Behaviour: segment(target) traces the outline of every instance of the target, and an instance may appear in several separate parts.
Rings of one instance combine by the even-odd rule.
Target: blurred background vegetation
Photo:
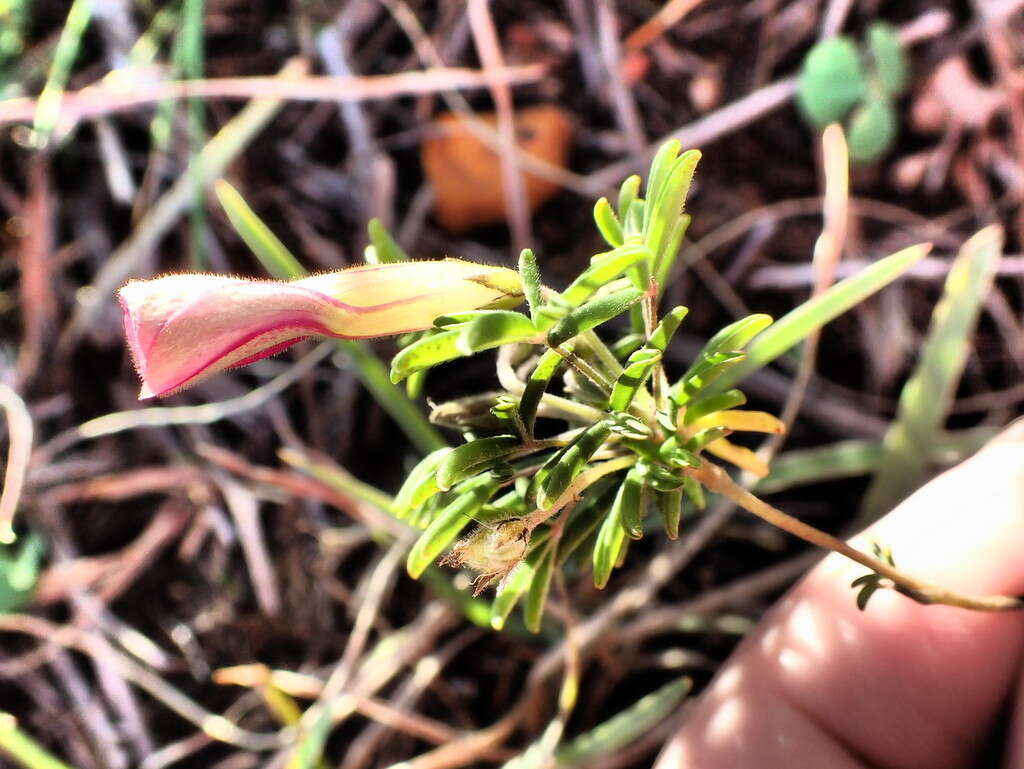
[[[792,429],[759,493],[810,523],[838,534],[885,511],[939,469],[967,455],[1022,410],[1024,254],[1024,15],[1017,0],[946,2],[863,0],[537,0],[294,0],[290,4],[234,0],[0,0],[0,392],[5,440],[0,535],[13,541],[0,554],[0,756],[34,768],[361,766],[644,766],[685,714],[678,703],[702,686],[765,609],[818,555],[723,503],[683,519],[680,542],[646,537],[600,592],[589,573],[568,574],[536,636],[516,620],[491,631],[488,603],[471,598],[464,575],[436,568],[414,582],[403,571],[410,533],[383,509],[419,456],[459,434],[426,420],[427,403],[495,387],[493,362],[483,356],[432,371],[417,401],[385,378],[394,343],[307,345],[156,404],[140,404],[113,293],[125,280],[184,268],[260,276],[274,270],[331,270],[361,261],[375,218],[412,257],[454,256],[512,266],[521,247],[533,247],[547,282],[561,289],[603,246],[591,219],[595,199],[610,194],[670,136],[705,153],[687,208],[694,218],[665,301],[691,307],[665,362],[680,373],[710,333],[751,311],[781,316],[824,287],[913,242],[932,241],[935,249],[896,283],[829,324],[811,344],[744,381],[754,406],[791,417]],[[841,235],[827,270],[813,255],[828,216],[821,128],[833,119],[845,124],[854,159]],[[575,709],[558,707],[567,682],[580,690]],[[964,243],[987,224],[990,237]]]

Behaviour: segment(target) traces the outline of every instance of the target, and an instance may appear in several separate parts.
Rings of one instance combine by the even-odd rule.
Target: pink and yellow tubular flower
[[[118,292],[128,345],[142,382],[140,398],[167,395],[191,385],[201,378],[272,355],[312,335],[346,339],[377,337],[431,328],[434,318],[449,312],[472,310],[518,298],[522,291],[518,275],[512,270],[453,259],[362,266],[287,282],[249,279],[211,274],[176,274],[149,280],[131,280]]]

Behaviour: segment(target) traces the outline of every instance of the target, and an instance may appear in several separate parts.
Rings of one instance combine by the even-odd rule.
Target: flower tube
[[[435,318],[449,312],[472,310],[496,304],[518,303],[522,290],[517,272],[455,259],[439,261],[419,261],[362,266],[287,282],[249,279],[211,274],[174,274],[150,280],[132,280],[118,291],[128,345],[142,382],[140,399],[171,394],[215,373],[272,355],[312,335],[346,339],[387,336],[430,328]]]

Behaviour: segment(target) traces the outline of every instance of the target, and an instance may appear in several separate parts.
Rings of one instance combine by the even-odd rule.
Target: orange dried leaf
[[[436,135],[424,142],[421,154],[422,165],[435,194],[435,214],[439,223],[451,232],[462,232],[481,225],[505,221],[505,203],[501,177],[501,161],[498,155],[474,133],[459,116],[445,112],[435,123]],[[573,121],[566,111],[554,105],[542,105],[519,110],[516,114],[517,145],[523,151],[559,167],[565,167],[573,133]],[[558,190],[557,184],[524,171],[523,179],[527,200],[531,213]],[[493,112],[477,116],[492,127],[497,124]]]

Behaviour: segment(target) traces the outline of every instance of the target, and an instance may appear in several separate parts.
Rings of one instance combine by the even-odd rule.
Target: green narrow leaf
[[[400,382],[416,372],[465,355],[458,346],[462,331],[457,329],[424,337],[398,352],[392,360],[390,378],[392,383]]]
[[[38,99],[33,124],[33,137],[36,147],[42,147],[47,144],[59,117],[61,100],[71,72],[72,67],[81,47],[82,38],[91,20],[93,9],[92,0],[73,0],[56,45],[45,85]]]
[[[643,535],[643,522],[647,515],[648,501],[647,488],[641,484],[639,500],[637,504],[624,505],[622,509],[622,526],[629,538],[637,540],[641,539]],[[640,471],[637,471],[638,476]]]
[[[692,679],[682,678],[665,685],[639,700],[632,706],[597,726],[591,731],[579,736],[556,750],[555,755],[558,769],[573,769],[590,766],[601,758],[612,754],[648,732],[663,719],[678,708],[679,704],[692,688]]]
[[[472,440],[457,447],[446,453],[439,463],[436,475],[437,487],[443,491],[447,491],[457,484],[486,470],[499,461],[507,457],[522,446],[519,437],[511,435],[500,435]]]
[[[743,359],[742,350],[753,338],[764,331],[772,322],[771,316],[761,314],[753,314],[732,323],[722,329],[708,341],[689,368],[671,389],[670,396],[677,406],[682,406]]]
[[[539,632],[543,615],[543,610],[546,603],[550,587],[557,548],[553,544],[541,547],[541,555],[535,568],[523,608],[524,621],[527,628],[533,632]]]
[[[857,274],[841,281],[820,295],[802,304],[774,323],[772,327],[762,333],[747,347],[745,359],[725,373],[712,385],[712,389],[719,392],[734,387],[746,377],[771,362],[803,340],[811,333],[897,279],[930,252],[931,244],[918,244],[881,259]]]
[[[615,342],[611,346],[611,350],[614,357],[619,360],[624,360],[631,354],[644,345],[645,341],[644,333],[630,333]]]
[[[549,383],[563,362],[563,358],[557,351],[548,349],[544,352],[526,383],[519,405],[520,415],[528,435],[533,435],[538,407]]]
[[[480,315],[462,328],[457,347],[466,355],[502,345],[531,339],[537,335],[537,330],[529,318],[521,313],[503,310],[490,310]]]
[[[769,494],[804,485],[843,478],[855,477],[868,474],[875,470],[884,453],[881,442],[876,440],[852,439],[814,448],[788,451],[781,454],[772,461],[769,475],[759,480],[753,491],[758,494]]]
[[[647,345],[653,348],[664,352],[675,333],[688,313],[688,308],[683,306],[677,306],[664,315],[652,333]]]
[[[485,502],[498,490],[500,484],[495,480],[485,479],[478,482],[470,482],[460,490],[456,498],[445,507],[420,536],[409,552],[407,559],[407,571],[412,578],[418,578],[423,572],[458,536]]]
[[[388,231],[379,218],[374,217],[369,220],[367,227],[370,240],[370,244],[367,248],[367,257],[372,253],[372,258],[365,258],[368,263],[382,264],[411,261],[411,257],[406,253]]]
[[[614,248],[622,245],[624,241],[623,231],[620,223],[607,198],[601,197],[594,206],[593,216],[596,224],[602,236],[608,244]]]
[[[394,499],[391,509],[398,517],[403,517],[411,511],[419,507],[440,490],[436,477],[438,468],[444,459],[453,449],[446,447],[429,453],[410,471]]]
[[[518,264],[518,269],[523,286],[524,293],[527,300],[531,318],[535,325],[538,321],[538,310],[543,304],[543,291],[538,262],[532,250],[528,249],[523,249],[520,254]]]
[[[537,504],[540,509],[548,510],[566,490],[574,479],[583,471],[593,454],[598,450],[610,433],[610,426],[605,419],[591,425],[582,432],[567,446],[563,448],[547,461],[535,477],[537,492]]]
[[[648,176],[648,180],[645,195],[646,202],[643,219],[642,232],[646,233],[650,225],[650,220],[664,185],[671,172],[681,148],[681,143],[674,139],[663,143],[652,160]]]
[[[17,719],[9,713],[0,710],[0,756],[6,756],[27,769],[74,769],[73,767],[53,755],[42,745],[18,727]]]
[[[702,445],[699,441],[695,443],[695,438],[702,434],[697,432],[697,436],[687,439],[677,434],[673,434],[658,446],[657,459],[672,467],[681,468],[700,468],[701,462],[694,452],[699,451]],[[665,469],[654,465],[651,470],[661,470]],[[700,446],[694,449],[693,446]]]
[[[496,630],[502,630],[515,606],[530,587],[533,581],[537,558],[544,552],[544,548],[536,548],[518,565],[513,573],[500,586],[491,605],[489,622],[491,627]]]
[[[225,180],[219,178],[214,185],[215,192],[233,227],[267,272],[274,277],[281,280],[295,279],[305,275],[306,271],[287,248],[255,213],[236,189]]]
[[[681,245],[691,221],[691,216],[685,213],[678,217],[674,226],[669,236],[655,275],[658,283],[659,297],[663,294],[667,286],[671,271],[679,255]]]
[[[697,480],[690,476],[684,476],[682,485],[682,489],[685,495],[698,510],[705,510],[706,503],[703,488]]]
[[[647,347],[642,347],[631,355],[624,365],[622,373],[618,376],[612,387],[608,408],[614,411],[624,411],[628,409],[635,396],[661,359],[662,355],[660,350]]]
[[[642,502],[643,483],[639,471],[633,467],[626,475],[618,490],[611,508],[601,524],[593,552],[594,585],[600,589],[606,586],[612,571],[617,563],[626,540],[626,531],[623,525],[626,508],[637,508]]]
[[[641,181],[641,177],[635,174],[626,178],[620,186],[617,204],[617,209],[618,220],[624,225],[634,202],[637,198]]]
[[[597,255],[589,267],[580,274],[561,295],[563,300],[569,305],[576,306],[588,299],[597,291],[638,263],[652,257],[650,251],[644,244],[630,243],[612,251]]]
[[[772,322],[772,318],[764,314],[753,314],[728,325],[715,334],[703,348],[701,355],[719,352],[729,352],[741,350],[756,336],[765,330]]]
[[[562,566],[573,554],[594,532],[609,510],[621,479],[617,476],[608,476],[600,480],[588,488],[580,502],[575,505],[566,524],[558,544],[558,566]]]
[[[648,208],[654,208],[644,232],[644,242],[651,250],[654,256],[652,269],[657,275],[667,242],[682,214],[683,206],[697,165],[702,155],[698,150],[689,150],[678,157],[671,168],[669,175],[655,201],[648,197]]]
[[[978,232],[963,245],[945,281],[943,296],[935,306],[917,366],[901,392],[897,414],[883,441],[885,453],[863,503],[862,518],[867,521],[874,520],[907,495],[925,479],[929,466],[929,455],[940,434],[965,365],[981,307],[992,286],[1002,253],[1003,233],[997,225]]]
[[[734,389],[725,392],[696,399],[687,406],[684,418],[684,424],[689,425],[708,414],[737,407],[746,403],[746,397],[741,391]]]
[[[548,342],[552,347],[556,347],[585,332],[623,313],[642,298],[644,293],[632,287],[593,299],[575,308],[553,326],[548,333]]]
[[[678,539],[682,508],[682,501],[683,493],[682,489],[658,493],[657,499],[659,508],[664,524],[665,532],[669,539],[674,540]]]
[[[685,448],[696,455],[703,450],[707,445],[713,442],[729,435],[731,431],[723,427],[716,426],[703,429],[699,431],[685,443]]]

